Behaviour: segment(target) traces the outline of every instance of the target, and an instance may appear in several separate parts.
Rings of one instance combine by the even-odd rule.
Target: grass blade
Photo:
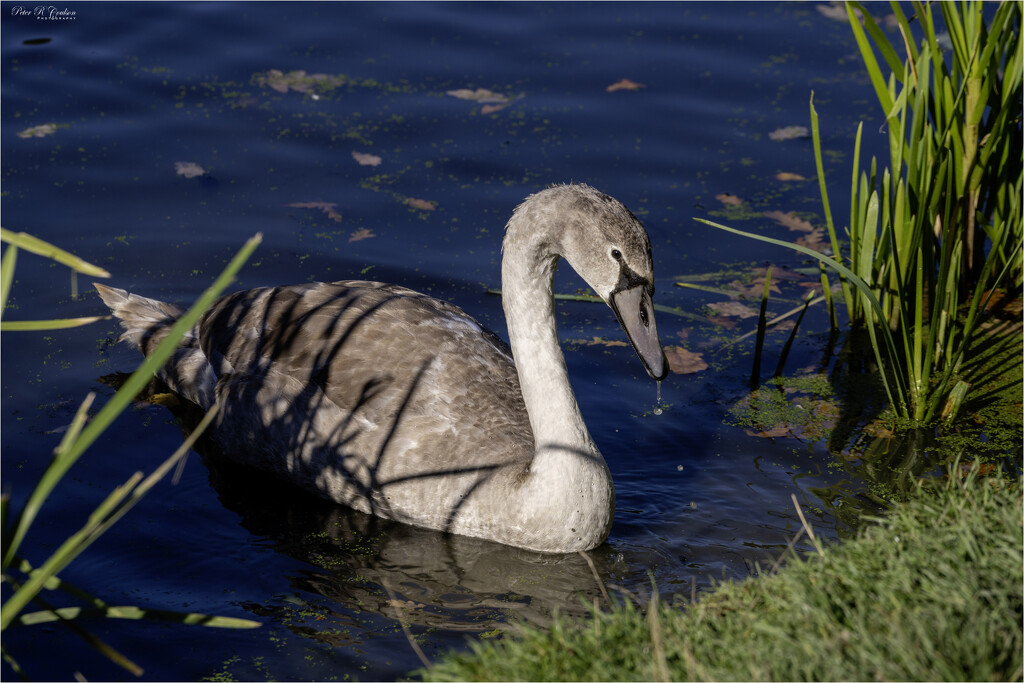
[[[141,473],[136,473],[123,486],[116,489],[94,512],[85,526],[65,541],[38,570],[31,573],[27,582],[4,604],[0,622],[4,630],[29,602],[71,562],[131,509],[160,480],[181,460],[217,414],[217,406],[213,406],[197,426],[173,454],[143,480]]]
[[[52,490],[78,458],[131,402],[139,391],[145,386],[176,349],[181,338],[196,323],[203,312],[230,283],[261,241],[262,236],[258,234],[247,242],[210,287],[205,291],[191,308],[174,324],[167,337],[128,379],[120,389],[94,418],[60,459],[55,459],[44,473],[19,516],[3,558],[3,567],[8,566],[39,510]]]
[[[788,338],[780,354],[780,357],[773,377],[778,378],[782,376],[783,370],[791,348],[801,324],[803,318],[813,299],[814,292],[812,291],[806,295],[804,305],[800,308],[800,312]]]
[[[10,291],[13,280],[18,248],[14,245],[10,245],[4,252],[2,260],[0,263],[0,317],[2,317]]]
[[[23,232],[16,233],[0,227],[0,240],[28,251],[48,258],[58,262],[86,275],[107,278],[111,277],[110,273],[104,269],[88,262],[50,243]]]
[[[767,317],[767,308],[771,278],[771,267],[769,266],[766,271],[762,294],[759,314],[752,372],[750,382],[751,388],[755,389],[759,383],[760,368],[763,351]]]
[[[90,316],[86,317],[27,321],[6,321],[0,322],[0,331],[42,331],[72,328],[82,326],[110,318],[110,316]]]
[[[141,620],[146,619],[174,622],[189,625],[198,625],[214,628],[249,629],[262,626],[261,622],[242,618],[218,616],[196,613],[189,613],[166,610],[143,609],[136,606],[108,606],[101,608],[79,607],[64,607],[51,610],[44,610],[19,615],[18,622],[27,626],[53,622],[61,619],[70,620],[79,618],[94,617]]]

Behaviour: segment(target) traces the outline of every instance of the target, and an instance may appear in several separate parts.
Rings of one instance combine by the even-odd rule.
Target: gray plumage
[[[221,404],[213,436],[226,457],[276,474],[338,503],[394,520],[544,552],[569,552],[593,548],[607,537],[613,517],[614,491],[608,467],[589,435],[572,392],[555,328],[551,277],[561,255],[613,309],[650,375],[659,380],[668,372],[652,313],[653,280],[650,244],[644,228],[621,203],[585,185],[561,185],[527,197],[509,220],[503,245],[502,287],[511,348],[456,306],[401,287],[374,282],[351,281],[253,289],[220,297],[188,335],[160,375],[175,391],[204,408]],[[101,297],[127,329],[121,338],[148,354],[182,312],[174,306],[97,284]]]

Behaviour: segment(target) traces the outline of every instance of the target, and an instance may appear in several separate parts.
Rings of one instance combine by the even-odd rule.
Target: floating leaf
[[[819,252],[827,254],[831,252],[831,245],[822,228],[815,228],[809,233],[798,238],[795,243],[799,245],[805,246]]]
[[[833,2],[828,4],[820,4],[816,5],[816,9],[822,16],[835,21],[840,21],[844,23],[848,22],[848,16],[843,3]],[[854,10],[859,15],[859,10]]]
[[[646,85],[641,83],[635,82],[625,78],[611,85],[607,86],[606,91],[608,92],[612,92],[620,90],[627,90],[634,91],[646,87]]]
[[[426,211],[434,211],[436,207],[434,202],[416,198],[407,198],[405,202],[408,206]]]
[[[322,211],[326,214],[328,218],[337,222],[341,222],[343,216],[336,211],[337,203],[319,202],[295,202],[287,204],[288,207],[297,208],[302,208],[317,209]]]
[[[351,154],[353,158],[361,165],[368,166],[378,166],[382,161],[381,157],[371,154],[354,151]]]
[[[779,224],[793,231],[797,231],[809,233],[814,231],[815,227],[808,221],[799,217],[792,211],[784,213],[780,211],[765,211],[764,215]]]
[[[17,133],[18,137],[23,138],[39,138],[54,134],[57,129],[57,125],[53,123],[48,123],[28,128]]]
[[[480,112],[484,115],[494,113],[501,110],[522,96],[512,97],[481,88],[475,90],[465,89],[450,90],[445,93],[459,99],[478,102],[482,104]]]
[[[754,430],[750,429],[745,429],[745,432],[748,436],[766,438],[776,438],[788,435],[791,433],[789,426],[783,424],[767,429]]]
[[[760,300],[763,294],[765,278],[767,276],[763,275],[756,277],[746,284],[737,280],[732,281],[729,286],[735,293],[735,295],[747,298]],[[769,291],[777,294],[781,294],[781,290],[777,286],[776,282],[772,281],[769,286]]]
[[[202,176],[206,174],[206,170],[194,162],[183,162],[179,161],[174,163],[176,173],[187,178],[193,178]]]
[[[362,228],[350,234],[349,241],[350,242],[358,241],[377,236],[370,229]]]
[[[780,181],[787,182],[805,181],[807,178],[799,174],[788,172],[780,172],[775,175],[775,179]]]
[[[627,342],[620,340],[607,340],[597,336],[594,336],[591,340],[583,339],[574,339],[570,342],[578,345],[591,346],[599,345],[609,347],[614,347],[627,346]]]
[[[729,193],[722,193],[715,196],[715,199],[727,206],[738,206],[743,204],[743,199]]]
[[[729,330],[735,329],[738,325],[737,321],[726,316],[707,316],[707,321],[714,325],[722,327]]]
[[[482,103],[491,103],[506,104],[512,101],[508,96],[481,88],[475,90],[459,89],[446,91],[446,94],[460,99],[474,101]]]
[[[774,141],[782,141],[809,137],[809,131],[807,127],[803,126],[786,126],[775,130],[769,133],[769,138]]]
[[[315,74],[307,75],[304,70],[295,70],[285,73],[276,69],[272,69],[264,73],[258,73],[253,76],[252,82],[263,87],[268,87],[282,93],[286,93],[290,90],[307,94],[311,93],[314,88],[322,90],[331,89],[346,83],[346,77],[341,75]]]
[[[696,353],[679,346],[669,346],[664,349],[671,373],[680,374],[693,374],[705,370],[710,366],[703,360],[701,353]]]
[[[728,301],[726,302],[716,302],[707,304],[708,308],[720,315],[745,319],[758,316],[757,311],[737,301]],[[763,289],[763,282],[761,286]]]

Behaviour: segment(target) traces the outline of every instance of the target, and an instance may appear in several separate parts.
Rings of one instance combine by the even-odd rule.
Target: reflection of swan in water
[[[295,590],[329,599],[328,611],[342,621],[347,610],[354,614],[376,613],[390,620],[448,631],[450,646],[462,643],[457,633],[476,633],[513,628],[520,620],[540,627],[549,626],[554,609],[563,615],[584,616],[585,606],[602,597],[595,570],[608,577],[613,561],[609,553],[592,552],[593,571],[579,554],[553,556],[397,523],[306,497],[301,490],[282,485],[268,474],[224,461],[201,445],[213,484],[224,506],[239,515],[243,527],[251,534],[270,539],[277,551],[318,568],[295,573],[290,579]],[[329,618],[321,628],[301,635],[329,641],[334,630]],[[276,618],[278,609],[272,604],[246,606],[261,617]],[[398,648],[408,647],[399,634]]]
[[[356,281],[256,289],[224,296],[207,312],[161,375],[174,390],[205,408],[218,403],[220,410],[214,436],[225,456],[277,474],[330,499],[385,518],[543,552],[571,552],[595,547],[606,539],[614,512],[614,491],[608,468],[585,426],[569,381],[555,326],[552,280],[558,258],[563,256],[613,310],[651,377],[661,380],[668,370],[657,333],[651,299],[654,290],[650,242],[642,225],[620,202],[585,185],[562,185],[532,195],[517,208],[508,223],[503,245],[502,285],[511,349],[455,306],[400,287]],[[180,312],[172,306],[97,284],[103,299],[127,328],[124,337],[147,353],[162,339]]]

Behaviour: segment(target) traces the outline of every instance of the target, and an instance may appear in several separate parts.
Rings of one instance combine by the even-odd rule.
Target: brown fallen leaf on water
[[[745,283],[735,280],[729,283],[729,288],[735,291],[738,295],[748,299],[753,299],[760,300],[763,295],[765,278],[762,274],[762,276],[755,278],[748,283]],[[782,293],[776,282],[774,281],[769,284],[769,292],[778,294]]]
[[[606,92],[612,92],[620,90],[627,90],[634,91],[646,87],[646,85],[641,83],[635,82],[629,79],[624,78],[617,82],[606,87]]]
[[[434,202],[416,198],[407,198],[405,202],[408,206],[426,211],[434,211],[436,207]]]
[[[1006,290],[1000,289],[991,289],[985,292],[984,306],[986,311],[994,312],[999,316],[1019,319],[1023,309],[1021,297],[1017,294],[1010,295]]]
[[[627,342],[620,340],[607,340],[597,336],[594,336],[591,340],[583,339],[576,339],[570,340],[570,343],[587,346],[592,346],[599,345],[609,347],[627,346]]]
[[[521,98],[522,95],[513,97],[481,88],[473,90],[467,89],[459,89],[446,91],[446,94],[460,99],[477,102],[483,105],[480,110],[481,115],[487,115],[501,110],[516,100]]]
[[[376,236],[370,229],[366,228],[362,228],[350,234],[349,241],[350,242],[358,241]]]
[[[722,193],[715,196],[715,199],[727,206],[738,206],[743,204],[743,199],[729,193]]]
[[[701,353],[692,352],[680,346],[669,346],[664,348],[666,358],[668,361],[670,370],[675,374],[693,374],[705,370],[710,366],[703,360]]]
[[[707,304],[708,308],[722,316],[733,317],[741,319],[745,319],[758,316],[758,312],[738,301],[727,301],[725,302],[716,302]]]
[[[707,321],[713,325],[721,327],[728,330],[734,329],[738,326],[738,322],[734,319],[727,316],[717,316],[719,315],[712,316],[707,316]]]
[[[32,138],[39,138],[54,134],[57,130],[57,125],[53,123],[48,123],[32,127],[26,129],[17,133],[18,137],[25,139]]]
[[[769,138],[774,141],[783,141],[809,137],[809,130],[804,126],[787,126],[776,129],[768,134]]]
[[[824,229],[820,228],[815,228],[811,232],[796,239],[795,243],[799,245],[805,246],[821,253],[828,253],[831,249],[831,242],[826,238]]]
[[[780,172],[775,175],[775,179],[781,181],[785,182],[796,181],[803,181],[807,180],[807,178],[799,174],[788,172]]]
[[[382,158],[372,154],[353,151],[351,154],[352,158],[357,161],[360,165],[369,166],[377,166],[382,162]]]
[[[773,220],[777,223],[793,231],[808,232],[813,232],[815,228],[810,222],[797,216],[792,211],[784,213],[780,211],[766,211],[763,215]]]
[[[193,162],[183,162],[179,161],[174,163],[176,174],[189,178],[193,178],[202,176],[206,174],[205,169]]]
[[[335,76],[321,73],[307,75],[304,70],[294,70],[286,73],[276,69],[272,69],[266,72],[255,74],[252,79],[253,84],[270,88],[282,93],[286,93],[290,90],[307,94],[317,87],[324,89],[334,88],[345,83],[347,79],[342,75]]]
[[[789,426],[782,424],[769,429],[763,429],[757,430],[749,429],[745,429],[745,432],[748,436],[766,438],[776,438],[788,435],[791,431]]]
[[[482,88],[478,88],[474,90],[466,89],[459,89],[446,91],[446,94],[460,99],[474,101],[482,103],[497,103],[506,104],[511,101],[508,96]]]
[[[294,202],[287,204],[288,207],[297,208],[317,209],[322,211],[326,214],[328,218],[337,222],[341,222],[343,216],[336,211],[337,203],[319,202]]]

